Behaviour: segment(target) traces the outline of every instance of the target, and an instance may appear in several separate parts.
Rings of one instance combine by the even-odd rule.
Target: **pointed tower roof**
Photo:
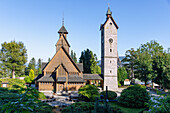
[[[106,20],[104,24],[101,24],[100,29],[101,30],[105,25],[109,18],[112,20],[117,29],[119,28],[112,16],[112,12],[111,11],[109,6],[106,14],[106,17],[107,15]]]
[[[58,32],[59,33],[61,33],[68,34],[68,33],[65,27],[64,26],[63,24],[62,26]]]
[[[113,13],[110,11],[110,7],[109,6],[106,14],[107,15],[111,15]]]

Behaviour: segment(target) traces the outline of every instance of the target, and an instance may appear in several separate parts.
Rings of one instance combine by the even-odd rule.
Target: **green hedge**
[[[93,110],[97,108],[95,108],[95,103],[93,102],[78,102],[76,103],[75,103],[67,107],[62,110],[62,113],[74,113],[78,112],[83,113],[95,113],[95,110]],[[108,106],[105,110],[104,107],[105,107],[104,104],[100,104],[97,109],[98,110],[96,111],[100,111],[100,113],[123,113],[119,108],[110,106],[109,104]]]
[[[98,87],[97,87],[93,85],[86,85],[82,87],[81,87],[78,92],[78,94],[82,96],[82,99],[85,98],[87,102],[88,101],[95,101],[95,98],[100,96]]]
[[[120,97],[119,96],[118,101],[121,105],[129,107],[133,107],[137,108],[144,107],[145,103],[147,103],[150,99],[150,97],[147,91],[146,92],[146,88],[140,85],[133,85],[135,86],[131,86],[126,89],[123,90]]]
[[[114,99],[118,96],[117,95],[114,91],[108,91],[108,99],[111,100],[109,99]],[[104,92],[99,93],[104,96],[105,99],[106,97],[106,91],[102,91]]]

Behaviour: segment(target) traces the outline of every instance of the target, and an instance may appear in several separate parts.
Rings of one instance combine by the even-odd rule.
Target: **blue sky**
[[[152,40],[157,40],[166,50],[170,45],[170,0],[0,0],[0,43],[3,43],[5,41],[9,42],[12,40],[18,41],[22,41],[26,47],[28,55],[28,61],[34,56],[36,60],[39,58],[43,59],[43,61],[47,61],[49,57],[52,58],[56,51],[55,44],[59,38],[58,31],[62,25],[62,18],[64,12],[64,24],[68,32],[68,40],[71,46],[70,49],[74,50],[79,58],[82,51],[88,48],[97,54],[98,59],[100,59],[100,40],[100,24],[104,23],[106,18],[106,12],[108,7],[108,3],[110,4],[110,8],[112,12],[112,15],[119,27],[118,32],[118,50],[119,56],[123,56],[125,53],[125,51],[131,48],[138,48],[140,45]]]

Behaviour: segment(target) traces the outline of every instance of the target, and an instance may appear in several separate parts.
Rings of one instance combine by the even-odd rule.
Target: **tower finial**
[[[63,13],[63,17],[62,22],[62,26],[64,26],[64,11]]]
[[[108,9],[106,14],[107,18],[111,16],[112,12],[110,10],[110,4],[108,2]]]

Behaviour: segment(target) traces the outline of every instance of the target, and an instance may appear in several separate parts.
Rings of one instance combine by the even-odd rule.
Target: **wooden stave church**
[[[51,91],[55,92],[66,91],[76,91],[88,83],[89,84],[95,83],[97,86],[100,81],[101,85],[103,84],[103,78],[98,74],[83,74],[83,64],[81,63],[75,63],[69,54],[69,50],[70,46],[67,40],[67,35],[68,33],[66,29],[63,24],[59,31],[58,30],[59,35],[59,39],[55,46],[56,46],[56,52],[52,59],[47,63],[42,63],[42,74],[38,75],[36,79],[35,80],[36,86],[37,86],[39,91]]]

